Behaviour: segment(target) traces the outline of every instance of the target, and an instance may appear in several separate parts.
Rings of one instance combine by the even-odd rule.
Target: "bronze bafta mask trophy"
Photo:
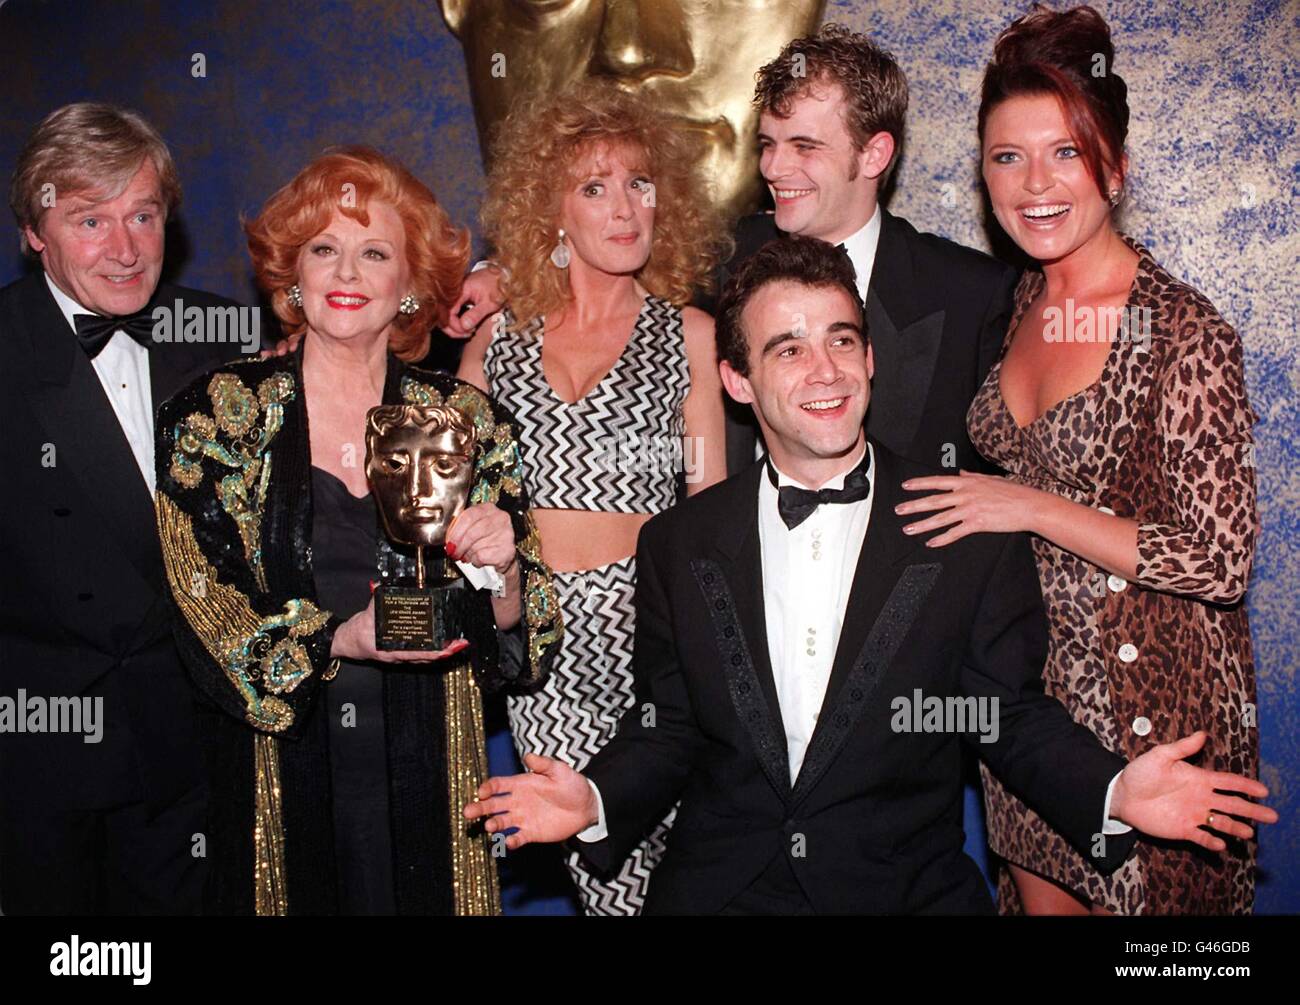
[[[457,409],[443,406],[387,405],[369,410],[366,439],[366,471],[387,535],[393,544],[415,549],[416,570],[413,582],[380,585],[375,592],[376,649],[387,651],[439,650],[470,633],[469,588],[447,561],[444,546],[448,528],[467,503],[473,481],[476,434],[472,421]]]
[[[489,168],[495,127],[520,97],[552,93],[585,76],[612,79],[628,90],[643,95],[699,140],[702,153],[701,171],[710,182],[719,205],[731,218],[755,208],[762,192],[755,138],[759,113],[753,102],[756,70],[775,57],[788,41],[814,32],[819,22],[825,0],[688,0],[655,0],[639,3],[622,0],[585,0],[581,3],[540,3],[533,0],[440,0],[445,21],[462,43],[485,165]]]

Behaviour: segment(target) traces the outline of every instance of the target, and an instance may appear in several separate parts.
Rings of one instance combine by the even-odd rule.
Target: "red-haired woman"
[[[212,793],[206,852],[211,868],[207,905],[212,913],[393,914],[495,913],[500,907],[494,864],[483,838],[468,834],[459,811],[486,773],[479,689],[539,687],[554,655],[560,630],[553,594],[524,496],[514,420],[488,396],[451,376],[412,369],[457,293],[469,245],[423,183],[373,150],[351,147],[326,154],[306,166],[246,227],[255,272],[286,332],[303,336],[295,353],[221,367],[165,403],[158,418],[158,520],[182,653],[199,692]],[[463,639],[438,652],[398,653],[376,651],[371,581],[405,574],[412,557],[380,535],[363,463],[367,411],[381,404],[451,405],[473,421],[477,440],[471,501],[447,533],[448,552],[471,565],[495,567],[505,582],[504,596],[473,595],[486,631],[465,657]],[[502,645],[523,651],[515,660],[498,659]]]
[[[1023,276],[1003,354],[970,407],[967,426],[978,450],[1009,472],[1007,479],[976,475],[916,479],[905,487],[940,492],[899,506],[902,512],[943,511],[909,526],[911,532],[949,528],[928,543],[940,547],[971,532],[1031,532],[1051,628],[1045,686],[1111,749],[1131,759],[1151,748],[1199,732],[1186,746],[1203,767],[1254,777],[1258,767],[1253,660],[1244,599],[1257,531],[1251,428],[1256,418],[1247,401],[1240,339],[1205,297],[1164,270],[1144,247],[1117,231],[1112,216],[1125,188],[1126,85],[1114,71],[1109,28],[1095,10],[1085,6],[1058,13],[1037,8],[1001,34],[985,75],[979,118],[983,174],[995,215],[1007,234],[1040,265]],[[1030,913],[1246,913],[1253,906],[1255,846],[1251,827],[1225,812],[1209,813],[1197,844],[1139,840],[1133,857],[1105,877],[984,769],[990,847],[1010,865],[999,880],[1000,907]]]

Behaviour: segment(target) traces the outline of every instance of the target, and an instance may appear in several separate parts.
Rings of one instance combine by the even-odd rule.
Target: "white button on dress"
[[[1146,736],[1152,731],[1152,724],[1148,718],[1144,716],[1140,716],[1135,718],[1132,724],[1132,729],[1134,733],[1140,736]]]
[[[1118,656],[1121,661],[1125,663],[1131,663],[1137,660],[1138,656],[1138,650],[1132,643],[1125,643],[1118,649]]]

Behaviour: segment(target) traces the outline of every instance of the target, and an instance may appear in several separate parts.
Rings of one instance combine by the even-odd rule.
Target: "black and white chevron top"
[[[569,404],[554,394],[542,367],[543,318],[535,318],[517,333],[509,333],[499,324],[485,353],[484,370],[491,394],[512,411],[523,427],[520,443],[529,502],[533,507],[628,513],[657,513],[676,502],[677,473],[683,467],[684,401],[691,385],[680,310],[661,298],[648,295],[621,356],[601,382],[579,401]]]

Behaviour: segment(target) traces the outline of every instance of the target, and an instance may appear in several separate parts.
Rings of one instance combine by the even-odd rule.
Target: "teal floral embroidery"
[[[241,437],[251,429],[258,418],[259,410],[258,400],[236,375],[229,373],[221,373],[213,376],[209,384],[208,392],[213,404],[215,420],[220,429],[233,437]]]
[[[285,602],[283,613],[262,618],[255,632],[249,636],[231,635],[218,642],[225,673],[244,697],[250,722],[277,731],[286,728],[292,721],[292,711],[282,699],[267,696],[291,692],[313,671],[311,659],[301,640],[325,627],[329,616],[306,599],[292,599]],[[273,643],[268,634],[279,629],[288,629],[287,637]],[[261,692],[254,683],[259,677],[262,684]]]
[[[207,388],[214,415],[192,413],[176,426],[170,474],[184,488],[195,489],[202,483],[204,459],[230,471],[218,479],[214,474],[215,492],[225,512],[235,521],[247,562],[260,589],[267,590],[260,545],[261,520],[271,480],[272,461],[268,446],[284,425],[284,404],[294,399],[295,387],[291,374],[280,372],[262,381],[255,395],[236,374],[225,372],[214,375]]]
[[[403,376],[401,383],[401,391],[404,402],[412,405],[439,406],[443,404],[442,395],[436,388],[418,381],[409,376]]]
[[[491,441],[483,441],[485,448],[476,465],[476,481],[470,497],[472,503],[488,502],[496,503],[503,492],[512,497],[522,496],[523,471],[521,458],[508,424],[497,425]]]

